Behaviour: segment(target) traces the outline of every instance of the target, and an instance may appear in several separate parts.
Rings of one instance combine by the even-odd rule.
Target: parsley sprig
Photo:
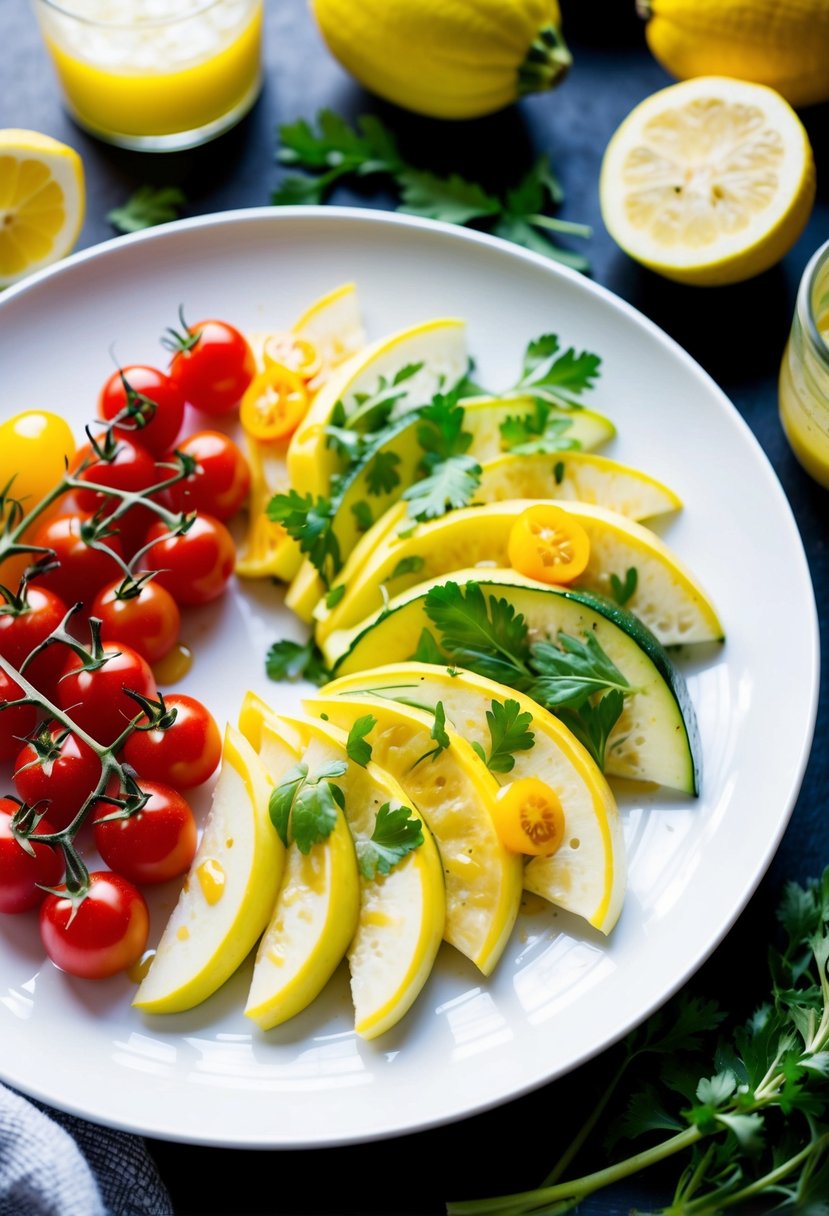
[[[270,818],[285,848],[292,839],[302,853],[307,854],[315,844],[327,838],[336,824],[337,807],[344,808],[344,797],[341,789],[331,779],[344,775],[348,765],[343,761],[333,761],[322,767],[315,775],[310,775],[307,763],[301,761],[286,773],[279,785],[271,793],[269,803]]]
[[[795,1211],[807,1216],[823,1216],[829,1202],[829,980],[829,867],[820,878],[786,885],[777,912],[782,937],[768,949],[768,996],[747,1018],[729,1017],[715,1003],[686,993],[653,1016],[624,1040],[616,1069],[607,1085],[607,1069],[602,1072],[602,1095],[540,1188],[513,1195],[448,1203],[449,1216],[535,1216],[571,1212],[588,1196],[675,1156],[681,1165],[673,1194],[659,1211],[665,1216],[715,1216],[738,1208],[752,1214]],[[566,1177],[575,1158],[586,1152],[602,1130],[601,1168],[574,1178]],[[613,1157],[623,1141],[636,1141],[636,1151],[626,1158]],[[614,1099],[624,1093],[624,1108],[619,1112]]]
[[[526,621],[508,600],[484,592],[479,583],[470,580],[463,587],[451,581],[431,589],[424,600],[424,609],[438,635],[425,628],[412,659],[425,662],[450,662],[524,693],[562,719],[581,741],[599,766],[603,767],[607,740],[622,713],[625,697],[635,692],[592,634],[586,634],[583,640],[559,632],[556,646],[548,642],[532,642]],[[499,731],[510,725],[492,705]]]
[[[472,747],[493,774],[511,772],[515,764],[515,752],[530,750],[534,745],[534,734],[529,728],[532,723],[532,713],[522,710],[519,703],[512,698],[502,702],[493,699],[486,713],[486,719],[490,737],[490,748],[488,754],[480,743],[473,742]]]
[[[279,127],[280,148],[277,156],[282,163],[307,171],[286,176],[271,197],[276,205],[317,204],[325,201],[334,187],[350,179],[364,187],[369,178],[382,188],[393,187],[398,199],[397,208],[406,213],[457,224],[476,226],[584,272],[590,268],[587,258],[558,244],[554,238],[560,235],[588,238],[592,231],[585,225],[559,219],[548,212],[563,202],[563,193],[546,157],[541,156],[517,184],[499,196],[455,173],[444,177],[409,163],[402,155],[390,130],[374,115],[362,115],[353,126],[331,110],[322,110],[316,117],[316,128],[304,118]]]
[[[370,880],[387,875],[409,853],[424,843],[422,824],[409,807],[403,805],[393,806],[391,802],[386,802],[377,811],[374,830],[370,838],[360,838],[354,841],[361,875]]]
[[[130,233],[175,220],[179,217],[182,208],[186,203],[186,196],[180,188],[172,186],[155,186],[146,184],[137,188],[124,204],[110,210],[107,215],[108,222],[120,233]]]

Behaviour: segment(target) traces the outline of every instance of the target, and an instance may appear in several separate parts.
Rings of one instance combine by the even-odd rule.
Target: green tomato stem
[[[564,79],[572,64],[572,57],[557,26],[550,24],[540,29],[530,46],[524,60],[517,70],[517,83],[519,97],[532,92],[549,90],[559,85]]]

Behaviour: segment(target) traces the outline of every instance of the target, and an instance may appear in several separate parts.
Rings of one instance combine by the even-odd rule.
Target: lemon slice
[[[444,939],[471,960],[485,974],[491,974],[506,945],[518,914],[522,885],[522,865],[519,856],[505,849],[495,829],[492,813],[499,786],[468,743],[450,727],[446,732],[448,746],[436,749],[434,714],[408,706],[392,705],[356,694],[347,698],[310,697],[302,704],[307,713],[349,730],[357,719],[370,713],[376,722],[366,738],[372,749],[372,760],[399,782],[406,795],[425,818],[440,850],[446,888],[446,917]]]
[[[70,147],[42,133],[18,129],[2,129],[0,133],[0,288],[16,282],[27,275],[60,259],[72,250],[78,238],[85,214],[85,195],[83,166],[79,155]]]
[[[240,732],[228,726],[225,736],[221,770],[215,786],[211,809],[199,846],[177,903],[162,934],[154,959],[132,1002],[138,1008],[151,1013],[171,1013],[190,1009],[210,996],[237,970],[260,936],[269,921],[281,879],[284,862],[284,848],[270,820],[268,806],[271,784],[263,762]]]
[[[670,279],[700,285],[717,285],[740,281],[756,275],[778,262],[794,244],[806,224],[815,196],[815,163],[807,134],[795,111],[778,93],[762,85],[724,77],[706,76],[690,79],[656,92],[637,105],[611,137],[603,158],[600,180],[600,202],[603,219],[612,237],[632,258]]]
[[[603,933],[609,933],[620,916],[626,884],[625,854],[617,806],[606,780],[580,743],[557,719],[526,697],[498,683],[467,672],[416,663],[400,663],[371,669],[335,680],[320,692],[327,699],[358,695],[384,702],[398,697],[403,704],[413,701],[433,707],[441,700],[448,720],[469,743],[477,743],[486,751],[491,744],[486,715],[494,701],[516,700],[522,711],[532,715],[533,748],[514,752],[515,766],[510,772],[495,775],[505,785],[528,776],[542,779],[557,793],[565,815],[565,841],[553,856],[533,859],[524,869],[524,886],[552,903],[583,918]]]
[[[350,558],[334,586],[344,586],[344,593],[330,609],[323,601],[315,610],[316,636],[330,666],[337,658],[332,633],[354,626],[384,608],[385,595],[392,598],[418,582],[480,564],[508,567],[508,538],[518,516],[541,500],[512,499],[500,502],[455,510],[440,518],[417,525],[413,532],[390,529],[387,521],[380,521],[385,529],[367,562]],[[611,596],[616,581],[626,591],[625,607],[640,619],[664,646],[720,640],[724,634],[713,604],[691,571],[654,532],[634,521],[598,505],[562,501],[558,505],[581,524],[591,541],[588,566],[572,585]],[[404,524],[405,503],[386,513]]]
[[[344,957],[358,923],[360,889],[354,844],[343,812],[336,807],[336,821],[330,834],[303,853],[293,841],[287,849],[282,881],[273,914],[257,951],[245,1014],[263,1029],[269,1029],[298,1014],[314,1001]],[[259,725],[259,751],[275,786],[301,757],[288,740],[296,734],[285,724],[278,725],[269,713]],[[242,715],[251,717],[250,706]]]
[[[348,949],[356,1034],[371,1039],[394,1027],[412,1006],[429,977],[442,940],[445,921],[445,899],[443,875],[439,854],[428,826],[423,823],[423,843],[408,854],[386,875],[369,879],[360,875],[360,909],[357,929]],[[374,831],[377,812],[383,804],[409,805],[405,793],[392,776],[371,762],[365,768],[351,761],[345,749],[346,734],[330,724],[287,717],[287,721],[304,741],[303,759],[313,774],[334,760],[347,763],[346,772],[335,780],[344,795],[346,817],[356,844],[367,841]]]
[[[337,471],[338,457],[328,443],[326,428],[338,403],[343,405],[348,427],[361,400],[377,393],[381,381],[390,386],[400,371],[418,366],[418,370],[399,385],[400,396],[393,410],[399,414],[414,406],[427,404],[438,389],[455,383],[466,373],[468,361],[465,324],[461,320],[440,318],[416,325],[376,341],[340,365],[316,395],[303,423],[296,430],[288,448],[287,463],[290,483],[304,494],[328,495],[331,476]]]

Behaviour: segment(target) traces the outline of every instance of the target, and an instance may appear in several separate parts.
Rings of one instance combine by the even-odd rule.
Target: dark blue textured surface
[[[587,244],[594,278],[646,313],[691,353],[725,390],[760,440],[792,504],[809,560],[821,615],[829,587],[827,553],[827,493],[808,480],[790,453],[777,420],[776,378],[802,270],[814,249],[829,237],[829,107],[803,111],[818,163],[818,200],[806,232],[781,265],[750,283],[716,290],[687,289],[658,278],[629,261],[606,236],[598,213],[597,174],[604,146],[620,121],[641,98],[671,82],[646,49],[632,0],[563,0],[564,25],[576,59],[569,79],[557,93],[535,97],[488,120],[455,125],[414,118],[369,98],[329,59],[302,0],[268,0],[266,90],[253,112],[236,131],[202,150],[170,157],[148,157],[107,148],[79,132],[65,116],[27,4],[22,0],[0,0],[0,43],[5,51],[0,78],[0,126],[30,126],[73,144],[84,158],[90,203],[80,245],[89,245],[113,235],[105,214],[145,181],[181,185],[188,196],[187,215],[267,203],[280,175],[274,157],[276,126],[327,105],[350,117],[373,109],[393,125],[409,158],[434,170],[456,170],[495,186],[512,183],[540,151],[547,152],[567,194],[560,216],[593,225],[595,235]],[[597,1059],[574,1075],[502,1108],[444,1128],[384,1143],[313,1152],[248,1153],[152,1143],[151,1147],[181,1216],[276,1214],[283,1216],[438,1216],[446,1199],[525,1189],[541,1178],[612,1067],[610,1056]],[[796,810],[770,869],[736,927],[691,984],[737,1009],[750,1010],[765,975],[765,944],[773,924],[773,909],[784,881],[817,875],[829,861],[827,703],[824,678],[814,746]],[[647,1178],[583,1204],[583,1216],[653,1210],[670,1199],[669,1179]],[[335,202],[389,205],[390,200],[341,192]],[[786,647],[783,621],[780,635],[768,638],[769,647]],[[769,553],[769,579],[774,578],[775,556]]]

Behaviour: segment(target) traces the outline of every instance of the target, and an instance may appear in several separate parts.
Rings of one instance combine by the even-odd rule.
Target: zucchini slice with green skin
[[[625,609],[591,591],[543,585],[508,569],[471,568],[412,587],[390,602],[386,610],[352,629],[330,637],[329,642],[339,656],[332,670],[335,677],[412,659],[423,629],[437,633],[425,610],[425,600],[430,588],[452,582],[460,586],[476,582],[486,598],[506,600],[525,619],[532,642],[557,642],[560,632],[580,639],[591,633],[635,692],[625,697],[625,707],[608,740],[604,769],[606,776],[654,783],[697,796],[701,778],[701,749],[697,719],[685,681],[664,648],[642,622]]]

